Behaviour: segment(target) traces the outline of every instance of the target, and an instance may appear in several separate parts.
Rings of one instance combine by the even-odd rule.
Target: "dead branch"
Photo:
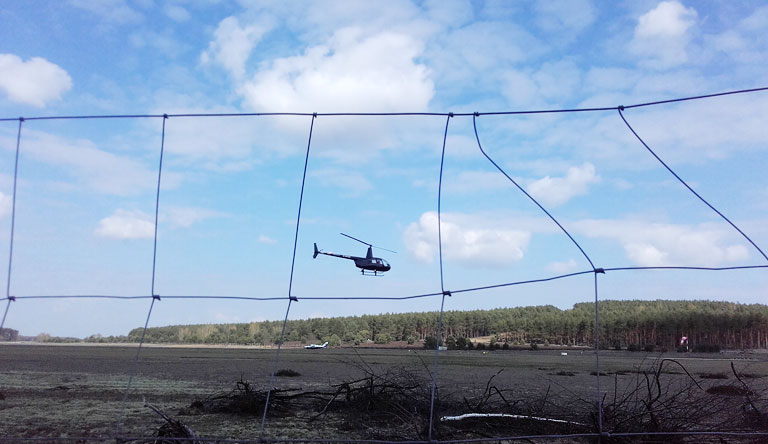
[[[145,400],[144,406],[150,409],[160,416],[165,422],[157,431],[155,434],[156,439],[152,440],[152,444],[169,444],[178,442],[178,438],[186,438],[190,444],[202,444],[202,442],[194,431],[180,421],[169,416],[162,411],[157,407],[148,403]],[[175,438],[172,440],[167,440],[162,438]]]

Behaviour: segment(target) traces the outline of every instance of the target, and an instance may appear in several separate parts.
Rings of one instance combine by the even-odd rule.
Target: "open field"
[[[158,430],[163,420],[144,405],[143,399],[188,425],[200,435],[239,438],[257,438],[262,415],[194,412],[189,409],[193,401],[232,391],[237,381],[246,380],[255,388],[266,388],[276,351],[265,349],[144,347],[126,404],[122,403],[137,348],[129,346],[60,346],[1,344],[0,357],[0,437],[113,436],[116,431],[116,423],[125,406],[123,436],[146,436]],[[482,398],[489,381],[502,392],[509,413],[547,415],[552,418],[577,419],[577,413],[594,409],[597,382],[594,351],[569,351],[566,357],[559,351],[483,351],[441,351],[438,378],[441,402],[440,414],[472,413],[472,406],[490,411],[471,400]],[[605,351],[601,352],[601,390],[609,401],[644,382],[644,373],[662,358],[674,359],[686,368],[669,361],[663,365],[659,380],[672,390],[690,383],[689,373],[704,390],[713,386],[743,386],[733,375],[730,362],[753,391],[752,398],[765,400],[768,371],[768,354],[735,353],[721,354],[654,354]],[[375,374],[408,375],[421,392],[428,392],[428,382],[434,352],[420,350],[357,349],[344,348],[319,350],[283,349],[279,368],[297,371],[301,376],[276,378],[276,388],[331,392],[340,384]],[[306,410],[270,410],[266,430],[267,436],[298,438],[360,438],[417,439],[420,431],[395,426],[393,431],[371,430],[351,422],[341,411],[330,411],[316,422],[308,421],[323,407],[308,402]],[[495,433],[479,423],[477,432],[443,436],[477,437],[515,435],[514,430],[505,429]],[[730,396],[734,407],[745,403],[741,398]],[[499,406],[500,398],[485,400]],[[467,400],[451,404],[448,399]]]

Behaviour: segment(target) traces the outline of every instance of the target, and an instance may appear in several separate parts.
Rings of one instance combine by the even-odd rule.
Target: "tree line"
[[[745,304],[699,300],[695,301],[641,300],[619,301],[599,301],[600,325],[600,347],[605,348],[641,348],[649,346],[674,350],[683,336],[688,337],[692,348],[697,345],[711,345],[726,349],[768,348],[768,306],[760,304]],[[486,342],[491,341],[501,344],[552,344],[568,346],[594,346],[595,303],[577,303],[570,309],[562,310],[551,305],[464,311],[446,311],[443,317],[442,341],[449,343],[457,340]],[[332,346],[371,343],[385,344],[395,341],[404,341],[410,344],[421,344],[429,337],[437,337],[438,312],[394,313],[287,321],[284,341],[304,343],[327,340]],[[272,345],[279,342],[282,320],[246,323],[178,325],[147,328],[144,341],[151,343]],[[135,328],[126,336],[93,336],[86,338],[86,342],[140,342],[143,328]]]

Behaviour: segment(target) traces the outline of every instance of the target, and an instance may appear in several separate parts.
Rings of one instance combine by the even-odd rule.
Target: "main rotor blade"
[[[352,239],[369,246],[372,246],[372,244],[365,242],[352,236],[348,235],[344,233],[339,233],[344,236]]]
[[[363,241],[352,236],[348,235],[344,233],[339,233],[344,236],[352,239],[369,246],[369,247],[373,247],[378,249],[383,250],[397,254],[397,252],[392,250],[377,246]]]

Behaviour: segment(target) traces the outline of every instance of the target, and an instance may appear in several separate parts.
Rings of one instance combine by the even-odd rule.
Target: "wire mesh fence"
[[[484,116],[578,113],[618,113],[618,119],[655,160],[690,193],[731,227],[768,263],[768,256],[749,235],[699,193],[663,160],[632,126],[626,115],[628,110],[737,94],[761,94],[768,87],[625,106],[481,113],[281,113],[58,116],[4,119],[0,121],[17,121],[10,218],[9,249],[5,301],[1,329],[13,314],[12,306],[50,300],[69,299],[85,303],[99,299],[140,300],[148,304],[146,315],[122,396],[122,405],[112,432],[103,436],[71,436],[61,437],[5,436],[6,442],[216,442],[409,443],[441,442],[446,443],[588,439],[621,443],[623,439],[668,440],[675,438],[761,440],[768,438],[763,417],[751,430],[726,430],[724,423],[710,422],[710,429],[694,429],[689,425],[668,429],[672,422],[661,417],[671,411],[692,415],[691,409],[716,414],[700,405],[700,399],[688,399],[688,392],[679,387],[663,387],[662,366],[682,365],[675,360],[665,359],[655,363],[655,371],[642,373],[643,380],[623,396],[615,386],[612,400],[606,398],[607,391],[602,387],[600,305],[601,280],[607,275],[639,271],[730,272],[749,271],[764,272],[768,265],[761,264],[715,267],[693,266],[602,266],[594,262],[588,251],[568,229],[567,223],[561,221],[484,150],[477,121]],[[287,116],[308,119],[308,131],[293,239],[290,273],[286,296],[257,296],[202,294],[169,295],[159,294],[156,285],[159,217],[163,193],[163,165],[166,146],[173,141],[165,133],[176,121],[195,118],[254,118]],[[17,189],[21,183],[19,158],[24,149],[24,122],[88,120],[96,119],[125,119],[162,120],[155,191],[150,294],[129,295],[111,294],[13,294],[14,259],[19,253],[14,244],[17,227],[16,209]],[[436,275],[432,291],[415,294],[393,294],[369,296],[298,295],[294,288],[294,272],[308,174],[312,158],[313,135],[316,119],[339,118],[424,117],[444,119],[439,170],[437,180],[436,225],[439,265],[439,288]],[[546,433],[547,426],[536,434],[506,435],[502,430],[483,437],[453,439],[437,433],[438,424],[449,416],[439,416],[440,388],[443,341],[447,338],[443,317],[447,299],[465,297],[487,291],[585,278],[590,275],[594,314],[591,330],[595,389],[591,398],[581,399],[592,416],[591,424],[527,415],[517,418],[532,421],[542,421],[550,426],[560,420],[570,426],[559,433]],[[328,301],[410,301],[427,299],[436,305],[440,301],[436,324],[432,328],[437,339],[432,345],[433,353],[423,365],[429,375],[425,385],[416,385],[425,397],[427,403],[407,414],[421,417],[419,440],[395,439],[307,439],[272,436],[269,432],[270,410],[291,395],[275,388],[275,378],[281,367],[281,353],[293,304],[302,302],[317,303]],[[234,300],[248,302],[285,301],[285,312],[271,362],[266,363],[268,381],[263,396],[258,431],[251,439],[237,439],[183,435],[183,424],[153,441],[145,436],[128,436],[123,430],[128,402],[141,366],[146,334],[155,308],[168,300]],[[449,129],[453,121],[460,118],[471,119],[475,146],[497,172],[543,214],[583,257],[586,266],[580,271],[532,277],[506,282],[491,282],[483,285],[450,288],[444,280],[443,221],[444,162]],[[642,405],[645,413],[651,412],[652,429],[632,430],[624,426],[641,410]],[[495,374],[488,381],[485,397],[476,402],[488,402],[492,396],[497,396],[496,402],[506,401],[502,391],[490,384]],[[744,393],[755,413],[760,410],[753,399],[761,397],[746,387]],[[474,409],[479,418],[503,417],[503,413],[487,413],[477,404]],[[317,393],[313,395],[330,403],[341,395],[337,393]],[[357,388],[347,385],[345,394],[348,399]],[[376,373],[371,370],[369,376],[372,391]],[[663,406],[654,418],[653,403]],[[709,407],[725,409],[733,407],[726,403]],[[249,394],[250,387],[246,383],[238,388]],[[175,425],[172,418],[164,416],[166,424]],[[465,395],[464,402],[470,409],[473,405]],[[643,398],[637,393],[642,389],[648,391]],[[388,375],[380,387],[387,388]],[[406,397],[416,395],[399,393]]]

